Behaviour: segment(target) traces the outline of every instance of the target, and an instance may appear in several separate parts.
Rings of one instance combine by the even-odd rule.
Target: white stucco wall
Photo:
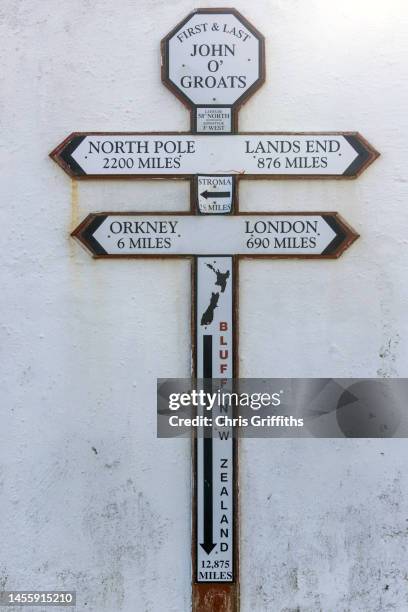
[[[189,375],[189,262],[93,261],[68,235],[88,212],[107,210],[167,210],[187,208],[189,186],[181,182],[72,182],[46,155],[71,131],[187,130],[189,113],[160,82],[159,39],[196,6],[218,6],[216,2],[145,0],[73,0],[69,2],[3,0],[0,9],[1,170],[2,284],[1,332],[2,374],[0,446],[0,586],[9,589],[77,589],[80,612],[185,612],[190,606],[190,453],[188,440],[158,441],[155,437],[155,378]],[[238,0],[220,3],[240,9],[266,36],[267,83],[240,112],[240,128],[252,131],[359,130],[383,155],[356,181],[263,181],[240,183],[240,205],[247,210],[338,210],[361,234],[360,240],[338,261],[260,261],[241,264],[240,319],[240,376],[408,376],[407,314],[407,110],[408,6],[404,0],[343,0],[340,4],[323,0]],[[241,580],[243,612],[404,612],[408,607],[406,563],[408,506],[405,440],[253,440],[241,444]]]

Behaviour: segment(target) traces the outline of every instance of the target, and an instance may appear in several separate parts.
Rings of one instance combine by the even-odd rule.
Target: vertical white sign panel
[[[215,406],[212,411],[204,409],[206,416],[212,417],[212,432],[201,430],[197,434],[196,482],[197,490],[197,519],[196,540],[197,559],[196,582],[232,582],[234,578],[233,557],[233,477],[233,445],[232,428],[227,424],[231,415],[221,407]],[[233,258],[225,256],[197,257],[196,290],[197,326],[197,378],[205,380],[205,391],[213,393],[229,389],[228,382],[233,376],[233,335],[232,331],[233,317]],[[216,379],[217,383],[212,383],[210,379]]]

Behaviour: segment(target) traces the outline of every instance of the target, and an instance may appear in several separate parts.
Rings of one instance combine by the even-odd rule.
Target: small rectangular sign
[[[232,208],[234,189],[234,183],[235,179],[233,176],[219,175],[207,176],[209,175],[197,175],[197,199],[199,212],[203,214],[228,214],[232,212]]]
[[[230,133],[232,130],[232,109],[227,107],[198,107],[196,110],[196,131],[199,133],[215,134],[224,133]]]

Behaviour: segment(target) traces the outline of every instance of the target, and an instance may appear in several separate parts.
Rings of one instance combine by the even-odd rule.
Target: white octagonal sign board
[[[260,87],[264,80],[264,38],[249,22],[233,9],[200,9],[192,13],[173,30],[162,42],[163,66],[162,78],[164,83],[189,106],[211,105],[230,106],[239,105]]]

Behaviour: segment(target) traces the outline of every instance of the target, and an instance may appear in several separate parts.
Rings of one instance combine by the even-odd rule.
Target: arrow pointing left
[[[209,191],[207,190],[203,192],[200,195],[206,199],[211,198],[227,198],[231,196],[231,192],[223,192]]]

